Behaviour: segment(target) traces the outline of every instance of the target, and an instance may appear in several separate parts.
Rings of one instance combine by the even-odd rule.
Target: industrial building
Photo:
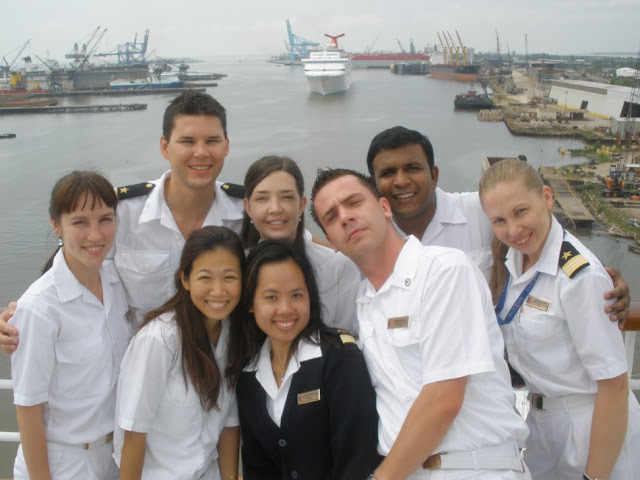
[[[604,118],[612,118],[627,117],[632,104],[632,117],[640,117],[640,104],[630,102],[632,95],[632,88],[621,86],[577,80],[552,80],[549,96],[559,106],[574,110],[578,109],[585,110],[594,115]]]

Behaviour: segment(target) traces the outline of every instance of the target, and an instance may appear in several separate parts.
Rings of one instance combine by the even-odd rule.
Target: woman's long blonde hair
[[[525,188],[538,192],[542,195],[543,191],[544,183],[539,173],[528,163],[519,159],[512,158],[510,159],[505,159],[496,163],[484,172],[479,183],[479,194],[481,202],[485,193],[492,189],[499,183],[521,179]],[[489,284],[494,305],[496,304],[501,294],[507,279],[507,269],[504,263],[506,258],[508,247],[495,236],[494,236],[491,247],[493,258],[493,262],[491,270],[491,275]]]

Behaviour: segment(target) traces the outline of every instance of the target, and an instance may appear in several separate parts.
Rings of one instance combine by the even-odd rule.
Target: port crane
[[[442,48],[443,56],[443,64],[448,64],[448,53],[449,53],[446,47],[445,46],[444,42],[443,42],[439,32],[436,32],[439,39],[440,44]]]
[[[16,54],[11,62],[8,62],[4,56],[2,58],[6,66],[0,65],[0,72],[5,71],[10,75],[11,70],[15,65],[20,56],[29,44],[30,43],[30,39],[25,42],[25,43],[15,49],[18,49],[18,53]]]
[[[98,26],[90,35],[86,43],[83,43],[81,49],[76,42],[71,53],[65,54],[65,58],[72,59],[71,67],[76,71],[86,64],[98,45],[107,30],[105,27],[102,31],[102,26]]]
[[[454,42],[453,38],[449,32],[446,32],[448,35],[454,50],[455,50],[456,67],[460,67],[460,50],[458,46]],[[452,49],[452,53],[453,55],[453,51]]]
[[[463,57],[462,62],[463,60],[463,66],[467,66],[467,49],[464,45],[460,36],[457,30],[455,30],[462,52]]]
[[[120,64],[132,65],[146,62],[149,34],[149,28],[145,32],[142,43],[137,41],[138,35],[136,32],[133,42],[127,42],[124,44],[117,45],[115,49],[109,52],[96,54],[95,57],[117,56],[117,63]]]
[[[289,58],[292,63],[303,58],[308,58],[308,47],[315,47],[319,45],[319,43],[310,41],[296,35],[292,32],[291,25],[289,19],[287,19],[286,22],[289,41]]]

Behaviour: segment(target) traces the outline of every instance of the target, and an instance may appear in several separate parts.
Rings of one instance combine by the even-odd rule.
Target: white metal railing
[[[20,442],[20,436],[18,432],[4,432],[0,431],[0,442]],[[0,390],[11,390],[13,387],[13,383],[11,379],[0,379]]]

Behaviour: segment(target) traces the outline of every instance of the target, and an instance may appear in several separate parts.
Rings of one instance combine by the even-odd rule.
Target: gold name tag
[[[409,324],[409,316],[403,316],[399,317],[393,317],[388,319],[388,323],[387,328],[390,329],[404,328],[408,328]]]
[[[549,310],[551,303],[552,302],[542,299],[529,295],[525,304],[526,305],[540,310],[545,312]]]
[[[308,392],[298,394],[298,405],[301,405],[315,402],[320,401],[321,397],[320,393],[320,389],[316,389]]]

